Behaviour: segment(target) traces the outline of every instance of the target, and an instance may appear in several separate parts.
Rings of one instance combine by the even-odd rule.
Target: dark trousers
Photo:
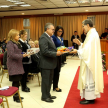
[[[61,55],[61,63],[63,63],[67,60],[66,59],[67,54],[65,53]]]
[[[12,86],[17,87],[19,90],[19,81],[13,81],[12,84]],[[18,93],[16,93],[13,97],[14,100],[18,100],[19,98]]]
[[[58,56],[57,59],[57,65],[55,69],[54,70],[53,83],[53,90],[56,88],[58,88],[59,76],[60,76],[61,66],[61,56]]]
[[[51,70],[45,69],[41,69],[41,73],[42,77],[41,87],[42,97],[40,98],[44,99],[49,98],[51,96],[50,91],[53,77],[54,70],[52,68]]]
[[[78,51],[78,47],[79,47],[76,43],[73,43],[74,49],[77,49]]]
[[[24,72],[25,72],[22,76],[21,85],[24,90],[27,86],[26,82],[27,84],[27,78],[29,70],[30,64],[23,64]]]

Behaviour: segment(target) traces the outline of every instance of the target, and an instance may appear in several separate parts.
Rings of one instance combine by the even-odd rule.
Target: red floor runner
[[[95,104],[82,105],[78,103],[81,101],[80,93],[78,89],[77,88],[78,81],[79,71],[79,67],[78,69],[72,85],[67,98],[65,103],[64,108],[108,108],[108,77],[107,72],[103,72],[104,80],[104,93],[101,94],[101,98],[97,98],[95,101]]]

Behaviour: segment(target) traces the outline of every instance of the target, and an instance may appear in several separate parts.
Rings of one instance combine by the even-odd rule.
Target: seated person
[[[32,55],[31,54],[31,58],[32,62],[30,66],[30,73],[39,73],[40,71],[39,67],[38,66],[39,57],[37,53]],[[35,48],[35,45],[33,41],[29,41],[29,46],[30,44],[31,48]]]
[[[74,31],[74,34],[71,38],[72,44],[74,47],[74,49],[78,49],[78,45],[77,44],[73,42],[73,39],[77,38],[78,39],[79,39],[79,35],[77,35],[77,31]]]
[[[107,30],[108,32],[108,28],[105,28],[105,32],[103,33],[102,34],[100,38],[103,39],[105,39],[107,37],[108,33]]]
[[[39,48],[39,42],[40,41],[36,40],[34,42],[36,48]]]

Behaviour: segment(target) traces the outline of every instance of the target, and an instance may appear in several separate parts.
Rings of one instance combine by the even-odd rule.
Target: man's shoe
[[[95,102],[95,100],[84,100],[79,102],[81,103],[79,104],[94,104]]]
[[[46,99],[40,99],[43,101],[51,103],[54,102],[52,99],[48,98]]]
[[[30,90],[26,88],[21,90],[25,92],[30,92]]]
[[[30,88],[26,86],[26,90],[27,88],[30,92]]]
[[[51,96],[50,99],[56,99],[56,96]]]

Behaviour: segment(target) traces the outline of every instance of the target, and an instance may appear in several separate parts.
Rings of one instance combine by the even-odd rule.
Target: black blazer
[[[39,40],[40,54],[40,65],[39,63],[40,68],[47,69],[54,69],[56,67],[57,63],[57,59],[56,54],[57,50],[55,45],[51,40],[49,36],[45,33],[43,33],[40,38]]]
[[[22,52],[27,52],[28,46],[26,44],[19,40],[20,43],[22,48]],[[24,57],[22,61],[24,62],[28,62],[29,60],[29,58],[28,57]]]
[[[75,35],[74,34],[71,38],[72,43],[74,38],[75,40]],[[77,39],[79,39],[79,35],[77,35]]]

